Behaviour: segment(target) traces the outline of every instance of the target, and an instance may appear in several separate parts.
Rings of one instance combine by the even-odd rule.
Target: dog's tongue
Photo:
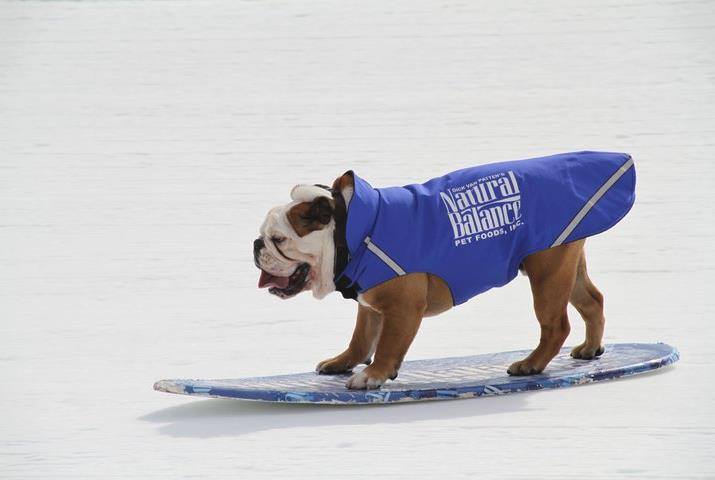
[[[289,284],[289,277],[285,277],[275,276],[261,270],[258,287],[260,288],[269,287],[277,287],[282,289],[286,288]]]

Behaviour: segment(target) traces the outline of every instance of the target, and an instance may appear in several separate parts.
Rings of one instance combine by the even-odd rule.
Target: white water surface
[[[499,2],[425,1],[108,1],[0,1],[0,478],[539,478],[640,479],[709,478],[715,477],[714,342],[715,295],[712,208],[715,198],[715,6],[709,1]],[[258,290],[250,245],[268,207],[287,201],[290,187],[299,182],[328,183],[350,168],[379,187],[421,181],[463,166],[582,149],[631,152],[638,171],[637,204],[620,225],[587,243],[590,273],[607,298],[607,343],[664,341],[679,347],[683,360],[663,373],[569,389],[463,401],[353,408],[254,404],[173,396],[152,391],[155,379],[177,377],[235,377],[305,371],[344,348],[352,329],[355,305],[334,294],[320,303],[308,295],[285,302]],[[522,277],[424,324],[407,358],[456,356],[532,347],[539,337],[526,278]],[[580,342],[585,329],[574,311],[570,344]]]

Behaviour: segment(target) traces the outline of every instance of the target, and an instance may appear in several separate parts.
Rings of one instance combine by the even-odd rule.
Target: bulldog
[[[424,317],[437,315],[489,289],[507,284],[521,271],[530,281],[534,308],[541,332],[538,345],[529,355],[506,368],[509,375],[530,375],[542,372],[564,344],[570,330],[566,307],[571,302],[586,324],[585,340],[570,351],[573,358],[587,360],[601,355],[604,329],[603,296],[587,274],[584,239],[609,229],[627,214],[635,200],[635,168],[629,154],[604,152],[574,152],[545,157],[476,166],[456,171],[421,184],[376,189],[351,170],[336,179],[330,187],[322,185],[296,185],[290,193],[291,202],[269,209],[253,247],[255,265],[260,269],[259,287],[280,298],[289,299],[306,290],[319,300],[334,291],[357,301],[357,321],[348,347],[340,354],[317,363],[318,374],[350,373],[360,363],[368,366],[348,378],[348,389],[376,389],[395,377]]]

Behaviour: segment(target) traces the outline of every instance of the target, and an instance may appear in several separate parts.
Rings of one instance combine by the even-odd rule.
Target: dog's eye
[[[284,242],[286,238],[282,237],[274,236],[270,238],[274,244],[280,244]]]

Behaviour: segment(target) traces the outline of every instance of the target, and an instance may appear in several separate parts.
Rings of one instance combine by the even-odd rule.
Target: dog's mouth
[[[269,288],[269,292],[284,299],[292,297],[301,292],[305,288],[311,266],[307,263],[301,263],[290,276],[286,277],[276,276],[262,270],[258,284],[259,288]]]

